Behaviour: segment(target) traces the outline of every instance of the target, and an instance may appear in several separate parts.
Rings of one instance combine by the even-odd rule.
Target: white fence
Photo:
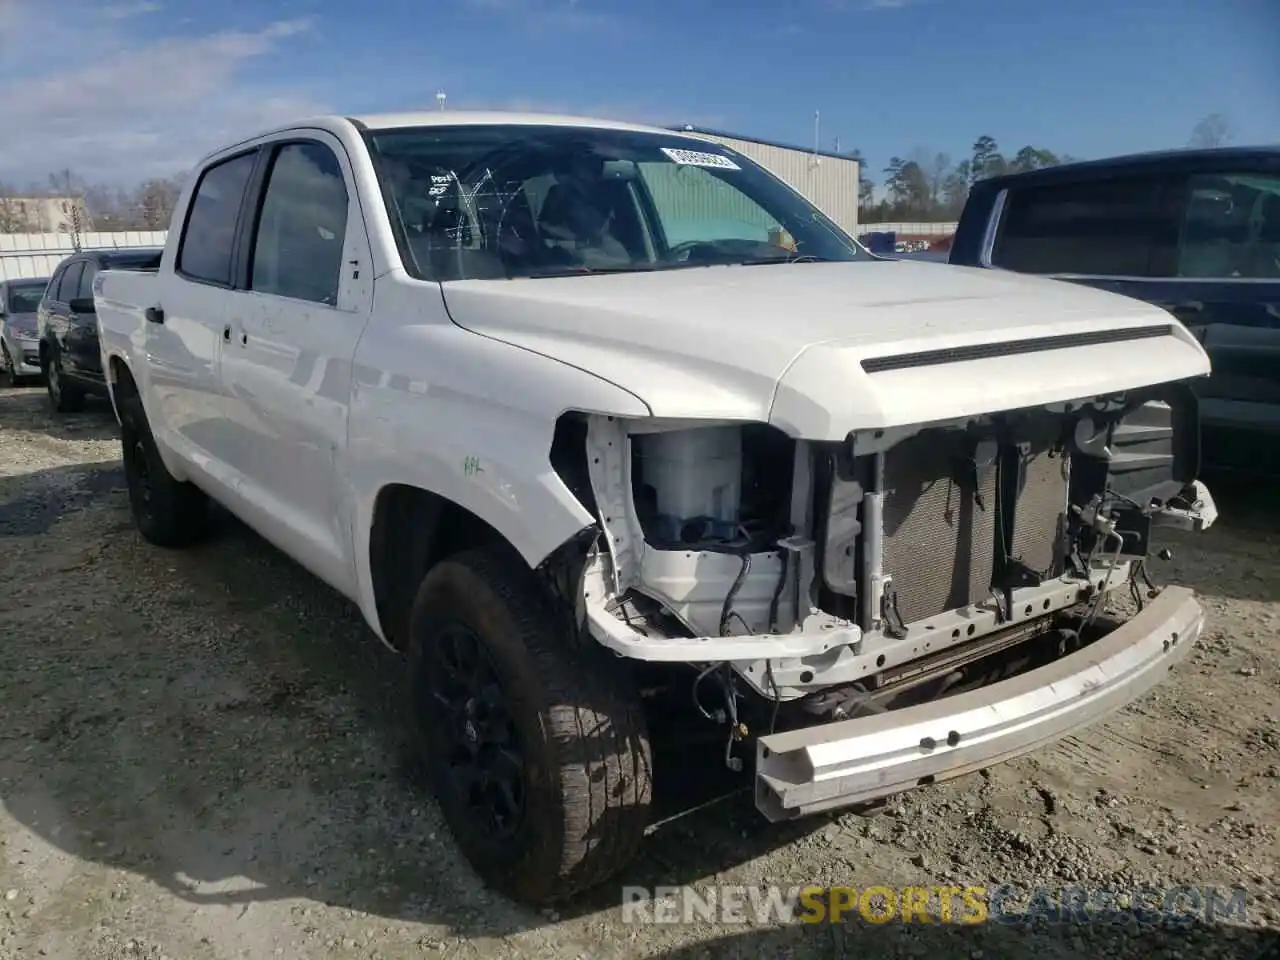
[[[45,277],[49,276],[63,259],[80,249],[114,249],[164,246],[167,231],[128,231],[124,232],[84,232],[77,237],[68,233],[0,234],[0,280]],[[858,233],[893,232],[901,236],[949,236],[955,232],[957,223],[864,223],[859,225]]]
[[[45,277],[51,275],[61,261],[78,250],[138,248],[164,245],[167,231],[128,231],[124,232],[85,232],[77,236],[67,233],[0,234],[0,280]]]
[[[936,236],[943,237],[953,235],[958,227],[958,222],[884,222],[880,223],[859,223],[858,230],[859,234],[874,232],[892,232],[902,236]]]

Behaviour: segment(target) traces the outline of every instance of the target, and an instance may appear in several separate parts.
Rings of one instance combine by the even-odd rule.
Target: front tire
[[[169,472],[160,455],[140,401],[136,396],[126,396],[119,403],[123,460],[131,509],[136,524],[143,538],[156,545],[171,548],[183,547],[203,539],[208,529],[208,504],[206,495],[191,483],[177,480]]]
[[[556,634],[552,605],[522,560],[505,549],[483,548],[451,557],[431,569],[421,584],[411,613],[409,651],[415,734],[443,815],[465,857],[486,884],[520,903],[540,905],[562,900],[606,880],[632,859],[647,826],[651,801],[651,752],[641,703],[619,661],[594,645],[579,647]]]

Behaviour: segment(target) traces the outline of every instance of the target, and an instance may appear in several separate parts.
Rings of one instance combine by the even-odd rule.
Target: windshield
[[[45,289],[46,283],[42,282],[38,284],[15,285],[8,287],[5,306],[8,313],[12,314],[35,313],[37,310]]]
[[[473,278],[542,277],[728,265],[871,259],[825,215],[774,176],[745,157],[718,144],[655,133],[550,125],[470,125],[457,127],[431,126],[374,132],[367,136],[407,271],[422,279],[445,281]]]

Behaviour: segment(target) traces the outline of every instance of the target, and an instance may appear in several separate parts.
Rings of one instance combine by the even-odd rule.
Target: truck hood
[[[738,419],[772,423],[791,434],[815,440],[844,438],[849,431],[924,423],[1112,393],[1207,374],[1210,362],[1197,340],[1168,313],[1142,302],[1081,285],[998,271],[907,261],[858,262],[716,267],[534,279],[457,281],[442,284],[449,315],[462,327],[589,371],[638,396],[658,417]]]

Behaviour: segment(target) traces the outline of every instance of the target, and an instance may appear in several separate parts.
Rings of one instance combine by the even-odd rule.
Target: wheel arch
[[[126,358],[121,353],[112,353],[108,358],[104,371],[107,391],[117,422],[120,422],[120,402],[123,398],[131,396],[141,398],[141,393]]]
[[[449,557],[477,547],[502,545],[517,557],[521,554],[511,540],[490,523],[466,507],[439,494],[411,484],[397,482],[387,484],[379,490],[374,502],[368,544],[368,559],[372,593],[373,614],[385,642],[397,650],[405,650],[408,632],[408,622],[415,594],[423,578],[430,569]]]
[[[404,650],[410,609],[419,584],[429,570],[447,557],[475,547],[501,545],[549,578],[548,585],[558,593],[568,587],[559,577],[583,558],[598,532],[597,508],[587,465],[585,414],[567,412],[557,420],[549,457],[555,480],[580,509],[579,518],[561,529],[573,528],[569,536],[548,547],[544,540],[532,548],[527,533],[498,529],[505,516],[486,519],[479,512],[442,494],[410,482],[393,482],[383,485],[374,497],[368,527],[367,555],[371,608],[368,612],[386,643],[398,650]]]

